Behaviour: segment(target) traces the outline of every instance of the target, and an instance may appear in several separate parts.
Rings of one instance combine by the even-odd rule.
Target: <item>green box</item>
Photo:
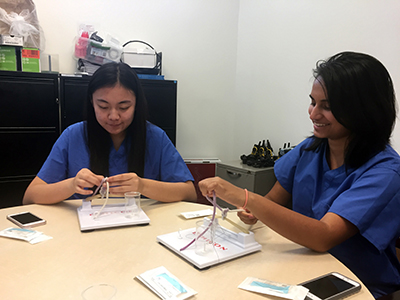
[[[21,53],[21,61],[22,71],[29,72],[40,72],[40,52],[38,49],[34,48],[22,48]]]
[[[16,48],[12,46],[0,46],[0,70],[15,71],[17,71],[17,63]]]

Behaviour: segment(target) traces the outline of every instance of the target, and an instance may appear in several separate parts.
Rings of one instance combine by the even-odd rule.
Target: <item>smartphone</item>
[[[24,228],[28,228],[46,224],[46,220],[43,219],[29,212],[23,212],[19,213],[7,215],[7,219],[14,223],[20,227]]]
[[[342,299],[354,293],[358,292],[361,288],[361,284],[341,274],[333,272],[302,283],[300,285],[305,287],[310,290],[307,295],[306,300],[333,300]]]

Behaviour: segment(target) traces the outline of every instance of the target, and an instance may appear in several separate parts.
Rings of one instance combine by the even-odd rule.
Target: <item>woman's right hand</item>
[[[71,187],[73,190],[73,194],[75,193],[83,195],[90,195],[94,192],[90,189],[94,186],[99,186],[104,176],[95,174],[88,169],[86,168],[82,168],[77,174],[72,181]]]
[[[239,208],[243,206],[245,202],[245,190],[236,186],[229,182],[219,177],[211,177],[202,180],[198,184],[200,190],[204,196],[209,196],[209,197],[213,196],[213,192],[218,197],[227,202]]]

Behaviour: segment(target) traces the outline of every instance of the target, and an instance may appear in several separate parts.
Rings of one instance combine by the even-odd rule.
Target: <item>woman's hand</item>
[[[212,196],[214,192],[220,198],[229,203],[234,205],[239,208],[243,206],[245,202],[246,196],[246,192],[241,188],[237,187],[230,183],[218,177],[211,177],[203,180],[199,182],[199,187],[201,191],[204,196]],[[252,215],[250,211],[246,209],[246,212],[238,212],[238,217],[246,224],[252,225],[256,223],[258,219]]]
[[[237,207],[241,207],[244,205],[246,197],[245,191],[241,188],[237,187],[229,182],[224,180],[219,177],[210,177],[212,178],[207,178],[199,182],[199,186],[200,190],[204,196],[209,196],[209,197],[213,196],[213,192],[215,192],[216,196],[229,203]]]
[[[90,189],[96,185],[96,186],[100,185],[101,181],[105,177],[101,175],[97,175],[90,171],[89,169],[83,168],[77,174],[71,182],[71,188],[74,192],[71,194],[77,193],[83,195],[90,195],[94,192]]]
[[[127,192],[139,192],[144,196],[151,199],[164,202],[172,202],[184,200],[195,200],[197,196],[192,181],[180,182],[166,182],[139,177],[136,173],[125,173],[117,175],[108,178],[108,182],[110,186],[110,194],[120,195],[122,196]]]
[[[110,188],[110,194],[112,194],[123,195],[124,193],[134,191],[143,193],[142,192],[142,178],[141,178],[135,173],[123,173],[125,174],[121,174],[109,177],[107,180],[109,182]]]
[[[41,204],[52,204],[57,203],[69,198],[74,194],[89,195],[93,194],[92,187],[96,185],[99,186],[104,177],[93,173],[89,170],[84,168],[79,171],[76,176],[54,183],[49,184],[36,176],[28,187],[24,195],[23,204],[30,204],[34,203]]]
[[[241,221],[245,223],[246,224],[251,225],[255,224],[258,220],[257,218],[252,215],[250,211],[246,209],[246,211],[244,212],[238,212],[237,214]]]

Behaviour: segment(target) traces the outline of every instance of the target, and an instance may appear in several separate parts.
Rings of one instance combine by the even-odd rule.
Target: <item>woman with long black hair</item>
[[[259,220],[281,235],[299,244],[319,252],[329,252],[344,264],[358,276],[376,298],[400,289],[400,264],[396,256],[395,244],[400,235],[400,156],[390,145],[390,139],[396,119],[396,101],[391,77],[385,67],[375,58],[367,54],[350,52],[341,52],[324,61],[319,61],[314,72],[314,81],[310,95],[309,116],[313,126],[313,135],[306,139],[285,155],[277,160],[274,167],[277,182],[268,194],[264,196],[255,194],[239,188],[220,178],[209,178],[200,182],[199,186],[203,194],[210,196],[215,192],[216,196],[238,207],[244,207],[247,211],[238,213],[241,220],[248,224],[253,224]],[[292,200],[293,211],[282,206]]]
[[[147,121],[147,106],[145,97],[137,75],[129,66],[123,63],[109,63],[100,67],[93,75],[88,86],[86,109],[87,120],[69,126],[62,134],[55,144],[49,156],[39,172],[26,190],[23,200],[23,204],[34,203],[48,204],[60,202],[69,198],[81,198],[89,196],[93,193],[92,188],[99,185],[104,177],[107,177],[111,194],[123,195],[125,192],[136,191],[149,198],[165,202],[196,199],[196,194],[191,173],[176,149],[163,130]]]

